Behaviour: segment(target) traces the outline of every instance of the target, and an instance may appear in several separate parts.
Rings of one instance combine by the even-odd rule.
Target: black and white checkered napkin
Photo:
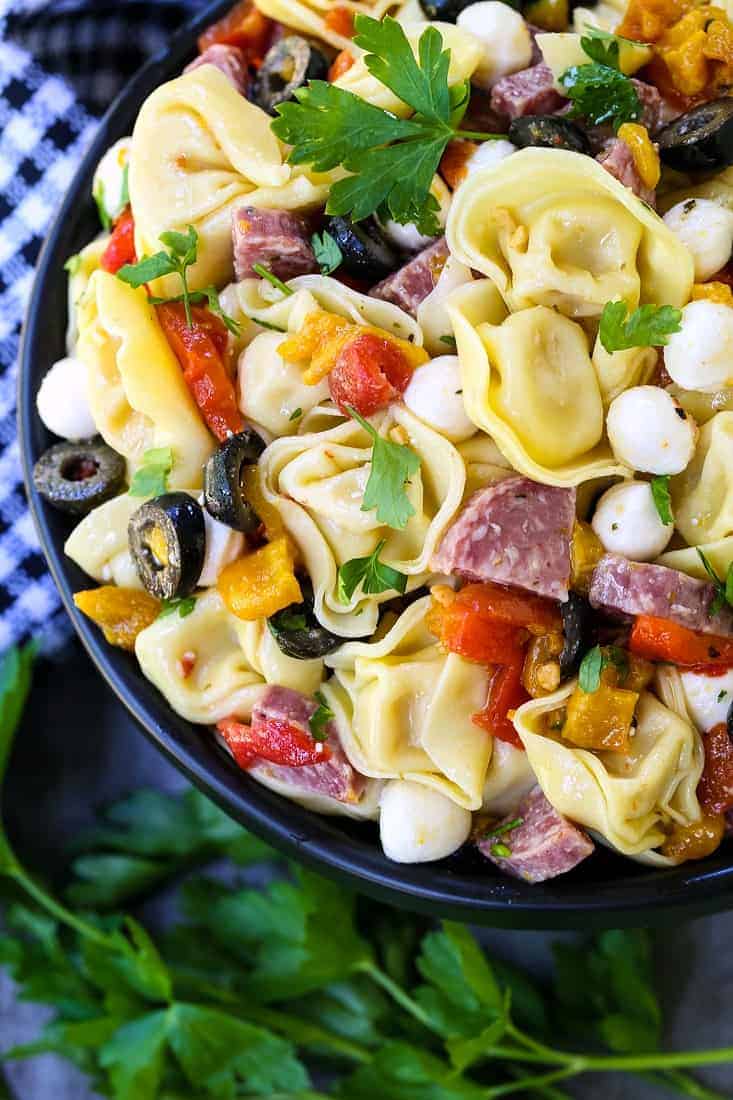
[[[46,652],[57,648],[68,634],[69,624],[41,554],[23,491],[16,432],[15,403],[19,333],[41,244],[50,223],[104,109],[147,56],[163,48],[170,35],[199,4],[194,0],[163,0],[141,3],[130,0],[0,0],[0,652],[25,636],[39,636]]]

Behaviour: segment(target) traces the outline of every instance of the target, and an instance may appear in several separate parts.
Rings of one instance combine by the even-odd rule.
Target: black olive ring
[[[188,595],[195,589],[203,568],[206,544],[205,522],[202,508],[191,495],[181,492],[171,492],[148,501],[133,513],[128,524],[128,544],[139,577],[145,589],[156,598],[167,600]]]
[[[117,495],[123,487],[126,475],[126,464],[122,456],[100,440],[78,443],[62,442],[51,446],[37,461],[33,470],[33,482],[37,491],[49,504],[62,511],[77,516],[84,516],[98,506]]]

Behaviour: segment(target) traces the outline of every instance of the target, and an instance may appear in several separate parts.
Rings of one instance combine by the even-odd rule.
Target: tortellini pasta
[[[135,240],[138,257],[160,251],[160,233],[170,230],[184,231],[190,223],[198,233],[198,260],[187,272],[191,290],[214,284],[220,287],[231,278],[233,269],[231,230],[232,212],[239,204],[286,209],[310,209],[324,203],[328,192],[327,179],[286,165],[279,143],[270,129],[271,117],[239,94],[222,72],[207,64],[157,88],[142,106],[134,128],[130,154],[129,191],[135,222]],[[176,275],[154,281],[155,293],[168,297],[180,293],[180,281]]]
[[[592,361],[596,374],[604,408],[607,409],[615,397],[625,390],[634,386],[646,384],[653,375],[657,361],[657,353],[655,348],[632,348],[608,353],[597,337],[593,350]]]
[[[733,411],[733,388],[723,388],[713,393],[705,393],[694,390],[686,390],[676,384],[667,387],[669,392],[682,407],[691,415],[698,425],[705,424],[719,412],[728,412]]]
[[[733,412],[722,412],[717,414],[701,428],[695,453],[687,469],[671,480],[671,488],[676,527],[691,546],[717,541],[733,533]]]
[[[629,470],[615,459],[603,434],[603,411],[601,394],[581,326],[543,306],[508,315],[495,285],[487,278],[453,292],[448,308],[453,324],[461,365],[464,404],[471,420],[489,434],[516,471],[545,484],[565,486],[604,476],[629,476]]]
[[[67,351],[70,357],[75,354],[78,337],[78,327],[77,310],[89,283],[92,274],[99,268],[101,258],[110,240],[109,234],[102,234],[83,248],[74,258],[74,264],[69,274],[68,287],[68,314],[66,340]]]
[[[229,715],[247,721],[265,683],[275,683],[311,694],[318,686],[322,675],[322,661],[297,661],[281,653],[264,621],[243,622],[227,611],[216,589],[210,589],[197,598],[193,610],[185,617],[173,614],[158,619],[137,636],[135,651],[143,673],[159,690],[177,713],[192,722],[212,724]]]
[[[400,405],[393,405],[388,411],[371,418],[380,435],[407,443],[421,459],[420,470],[411,477],[406,493],[415,511],[402,531],[379,523],[374,510],[363,511],[361,506],[370,468],[372,441],[366,431],[354,420],[343,421],[334,427],[275,440],[260,459],[259,470],[263,495],[279,512],[284,525],[300,550],[313,584],[316,616],[323,625],[342,637],[363,637],[376,628],[379,604],[395,596],[393,590],[366,597],[358,588],[346,603],[338,597],[337,568],[350,559],[369,556],[381,541],[385,542],[379,559],[408,576],[408,591],[426,580],[429,560],[438,541],[462,501],[465,479],[464,463],[454,446]]]
[[[128,526],[131,516],[141,505],[141,499],[123,494],[97,507],[78,523],[65,543],[64,551],[85,573],[102,584],[115,584],[123,587],[142,588],[128,545]]]
[[[437,789],[467,809],[478,809],[482,802],[484,784],[492,750],[492,737],[481,732],[471,721],[471,714],[484,706],[488,688],[488,669],[453,654],[444,654],[424,623],[430,600],[426,597],[409,606],[380,640],[348,643],[325,660],[336,674],[322,689],[333,711],[344,749],[352,763],[363,774],[377,778],[402,778],[416,781]]]
[[[692,725],[648,692],[642,692],[636,711],[637,724],[628,753],[579,749],[544,735],[544,715],[564,705],[575,687],[572,682],[550,696],[528,702],[517,710],[514,722],[526,750],[530,764],[548,800],[561,814],[586,827],[620,853],[644,862],[664,865],[670,861],[654,850],[664,843],[667,829],[676,824],[684,827],[700,819],[701,810],[695,793],[704,763],[703,743]]]
[[[456,289],[473,281],[471,270],[452,256],[448,256],[433,291],[419,304],[417,311],[417,321],[423,334],[425,345],[432,356],[444,355],[447,351],[446,338],[452,336],[452,325],[447,306],[449,297]]]
[[[473,173],[456,192],[447,223],[448,246],[461,262],[491,278],[513,311],[537,305],[553,306],[569,317],[599,317],[607,301],[622,299],[633,309],[641,303],[663,303],[681,307],[688,301],[693,281],[693,258],[658,216],[592,158],[564,150],[526,147],[494,167]]]
[[[297,426],[294,421],[329,397],[328,378],[315,385],[307,385],[302,378],[302,367],[282,358],[277,350],[284,340],[280,333],[264,332],[256,336],[240,356],[238,370],[239,406],[247,420],[270,436],[275,437],[291,434]]]
[[[709,581],[709,576],[697,550],[702,552],[707,560],[718,576],[723,577],[727,576],[729,566],[733,561],[733,534],[717,541],[665,552],[656,560],[660,564],[675,569],[704,581]]]
[[[100,270],[93,273],[79,309],[79,329],[78,354],[87,367],[90,409],[98,430],[108,444],[125,457],[132,472],[139,466],[146,450],[159,447],[172,447],[174,464],[168,480],[171,488],[200,488],[203,466],[215,445],[185,384],[180,366],[159,324],[143,287],[135,289],[110,274]]]
[[[351,39],[332,27],[327,18],[333,7],[333,0],[255,0],[257,8],[266,15],[295,30],[321,39],[337,49],[354,49]],[[394,4],[394,0],[340,0],[339,6],[347,11],[355,14],[360,12],[380,19]]]
[[[491,758],[484,785],[482,799],[482,811],[493,816],[502,816],[515,810],[523,798],[537,782],[526,752],[502,740],[494,739]]]

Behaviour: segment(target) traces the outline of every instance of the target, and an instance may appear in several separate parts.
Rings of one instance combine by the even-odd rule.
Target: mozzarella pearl
[[[203,566],[198,582],[199,587],[209,587],[215,585],[222,570],[229,564],[241,556],[245,548],[245,540],[243,535],[217,520],[210,515],[201,501],[205,525],[205,554]]]
[[[475,434],[476,427],[467,415],[463,401],[460,365],[458,357],[447,355],[438,357],[415,369],[403,397],[405,404],[414,414],[452,442],[461,442]]]
[[[87,373],[85,365],[78,359],[70,357],[57,361],[45,375],[37,395],[37,407],[40,418],[49,431],[69,441],[77,441],[89,439],[97,433],[90,407],[87,389]]]
[[[733,386],[733,308],[724,304],[702,299],[690,303],[683,308],[680,331],[671,335],[664,350],[665,366],[672,380],[684,389],[713,393],[724,387]]]
[[[380,223],[384,237],[399,250],[409,252],[418,252],[433,243],[434,238],[421,234],[414,223],[402,224],[390,219]],[[435,176],[430,190],[439,205],[436,215],[442,232],[446,224],[451,201],[451,192],[441,177]]]
[[[480,40],[483,50],[483,56],[472,77],[472,83],[489,90],[501,77],[529,67],[532,55],[532,41],[527,24],[520,14],[508,5],[497,0],[483,0],[464,8],[457,18],[457,25]]]
[[[710,676],[694,672],[681,672],[681,679],[691,717],[701,731],[706,732],[718,724],[726,722],[728,710],[733,700],[733,669],[729,669],[722,676]]]
[[[405,863],[430,862],[444,858],[459,849],[468,839],[472,822],[472,814],[438,791],[412,781],[397,779],[387,783],[381,796],[380,809],[380,838],[385,855],[394,862]]]
[[[699,282],[708,280],[729,261],[733,247],[733,212],[714,201],[702,198],[693,198],[675,204],[664,216],[664,222],[685,246],[692,255],[694,262],[695,279]]]
[[[484,141],[466,163],[466,177],[485,169],[494,167],[513,153],[517,151],[517,147],[511,142],[505,139]]]
[[[688,466],[694,452],[698,431],[695,421],[666,390],[648,385],[633,387],[618,395],[611,403],[607,417],[607,428],[609,440],[616,458],[633,469],[660,475],[680,473]]]
[[[132,139],[127,136],[118,141],[107,150],[98,164],[93,177],[92,193],[102,205],[110,219],[116,218],[121,212],[123,208],[123,183],[125,166],[128,162],[130,147]]]
[[[650,485],[645,482],[628,481],[615,485],[606,491],[598,501],[592,521],[592,528],[607,551],[620,554],[634,561],[652,561],[664,551],[670,540],[674,529],[672,524],[663,524],[656,509]]]

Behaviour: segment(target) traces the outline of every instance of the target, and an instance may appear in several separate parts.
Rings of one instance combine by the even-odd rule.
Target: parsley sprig
[[[715,615],[727,605],[733,607],[733,561],[729,565],[724,582],[719,576],[704,552],[698,547],[696,547],[698,556],[715,589],[715,595],[709,606],[709,616]]]
[[[672,525],[674,521],[670,488],[670,475],[656,475],[651,480],[650,485],[653,501],[659,517],[662,523],[666,526]]]
[[[686,1074],[692,1066],[731,1064],[733,1048],[667,1054],[659,1049],[664,1022],[655,989],[650,936],[641,930],[604,932],[595,938],[556,946],[552,989],[503,960],[490,958],[468,928],[449,921],[424,930],[414,916],[362,898],[300,867],[286,877],[279,857],[195,790],[176,796],[142,790],[106,810],[97,827],[77,841],[66,905],[20,862],[0,820],[0,876],[12,888],[0,938],[0,962],[17,984],[20,999],[46,1005],[53,1016],[33,1042],[4,1051],[3,1061],[15,1061],[49,1051],[70,1060],[88,1077],[91,1089],[114,1100],[173,1100],[184,1097],[306,1100],[433,1097],[437,1100],[495,1100],[511,1094],[565,1097],[553,1082],[593,1072],[655,1073],[658,1084],[699,1100],[724,1099]],[[0,664],[0,786],[31,682],[33,648],[8,651]],[[141,923],[113,910],[175,882],[173,912],[182,914],[156,942]],[[193,869],[225,857],[256,872],[254,887],[230,868],[226,876],[190,875]],[[312,1059],[330,1083],[316,1090],[309,1073]],[[276,877],[266,885],[264,860]]]
[[[197,600],[195,596],[189,596],[179,598],[165,599],[162,601],[161,608],[158,618],[165,618],[177,613],[180,618],[185,618],[193,612],[195,608]]]
[[[645,44],[612,33],[596,27],[586,26],[585,32],[580,41],[581,47],[588,57],[593,61],[621,72],[620,57],[620,51],[623,44],[641,47]]]
[[[616,131],[623,123],[637,120],[641,115],[641,104],[632,80],[607,64],[591,63],[572,66],[561,75],[560,82],[573,105],[568,117],[582,117],[591,125],[611,123]]]
[[[403,530],[415,510],[408,497],[405,486],[409,478],[419,470],[421,463],[419,456],[408,446],[385,439],[353,407],[346,410],[371,436],[373,443],[370,472],[365,489],[361,510],[368,511],[375,507],[378,521],[396,529]]]
[[[385,545],[385,540],[381,540],[371,555],[365,557],[352,559],[339,566],[337,588],[339,600],[344,603],[349,602],[357,588],[361,583],[363,593],[369,595],[391,590],[404,594],[407,582],[407,575],[380,561],[379,556]]]
[[[323,275],[329,275],[339,267],[343,261],[343,255],[338,243],[328,231],[324,230],[321,234],[314,233],[311,239],[311,243],[316,261]]]
[[[602,647],[597,644],[585,654],[579,668],[579,688],[586,693],[593,693],[599,689],[601,682],[601,674],[606,667],[614,667],[618,670],[620,682],[624,681],[628,675],[629,669],[629,660],[627,652],[619,647],[613,646]]]
[[[445,49],[438,29],[428,26],[419,39],[417,60],[401,25],[390,16],[379,21],[363,14],[356,14],[354,44],[367,52],[364,59],[367,70],[415,112],[406,120],[326,81],[313,80],[295,92],[295,100],[277,106],[278,117],[271,126],[277,136],[292,147],[289,159],[292,164],[309,164],[317,171],[328,171],[341,165],[351,174],[332,185],[326,212],[359,220],[373,214],[402,223],[414,222],[423,234],[436,235],[439,231],[437,200],[429,191],[447,142],[456,136],[471,94],[468,82],[451,87],[448,82],[450,51]],[[502,135],[461,131],[460,137],[488,140]]]
[[[314,740],[319,741],[324,741],[328,738],[329,732],[328,728],[329,724],[334,717],[334,713],[328,704],[322,692],[316,690],[314,697],[318,705],[316,709],[311,716],[308,723],[311,734]]]
[[[619,300],[605,303],[601,317],[599,331],[599,337],[602,345],[608,353],[639,347],[655,347],[666,346],[671,335],[680,331],[682,314],[679,309],[670,305],[656,306],[652,304],[645,304],[631,311],[625,301]]]
[[[143,463],[134,474],[130,484],[129,495],[135,497],[153,497],[158,496],[166,492],[168,488],[168,477],[174,465],[173,449],[169,447],[160,447],[148,450],[143,455]]]

